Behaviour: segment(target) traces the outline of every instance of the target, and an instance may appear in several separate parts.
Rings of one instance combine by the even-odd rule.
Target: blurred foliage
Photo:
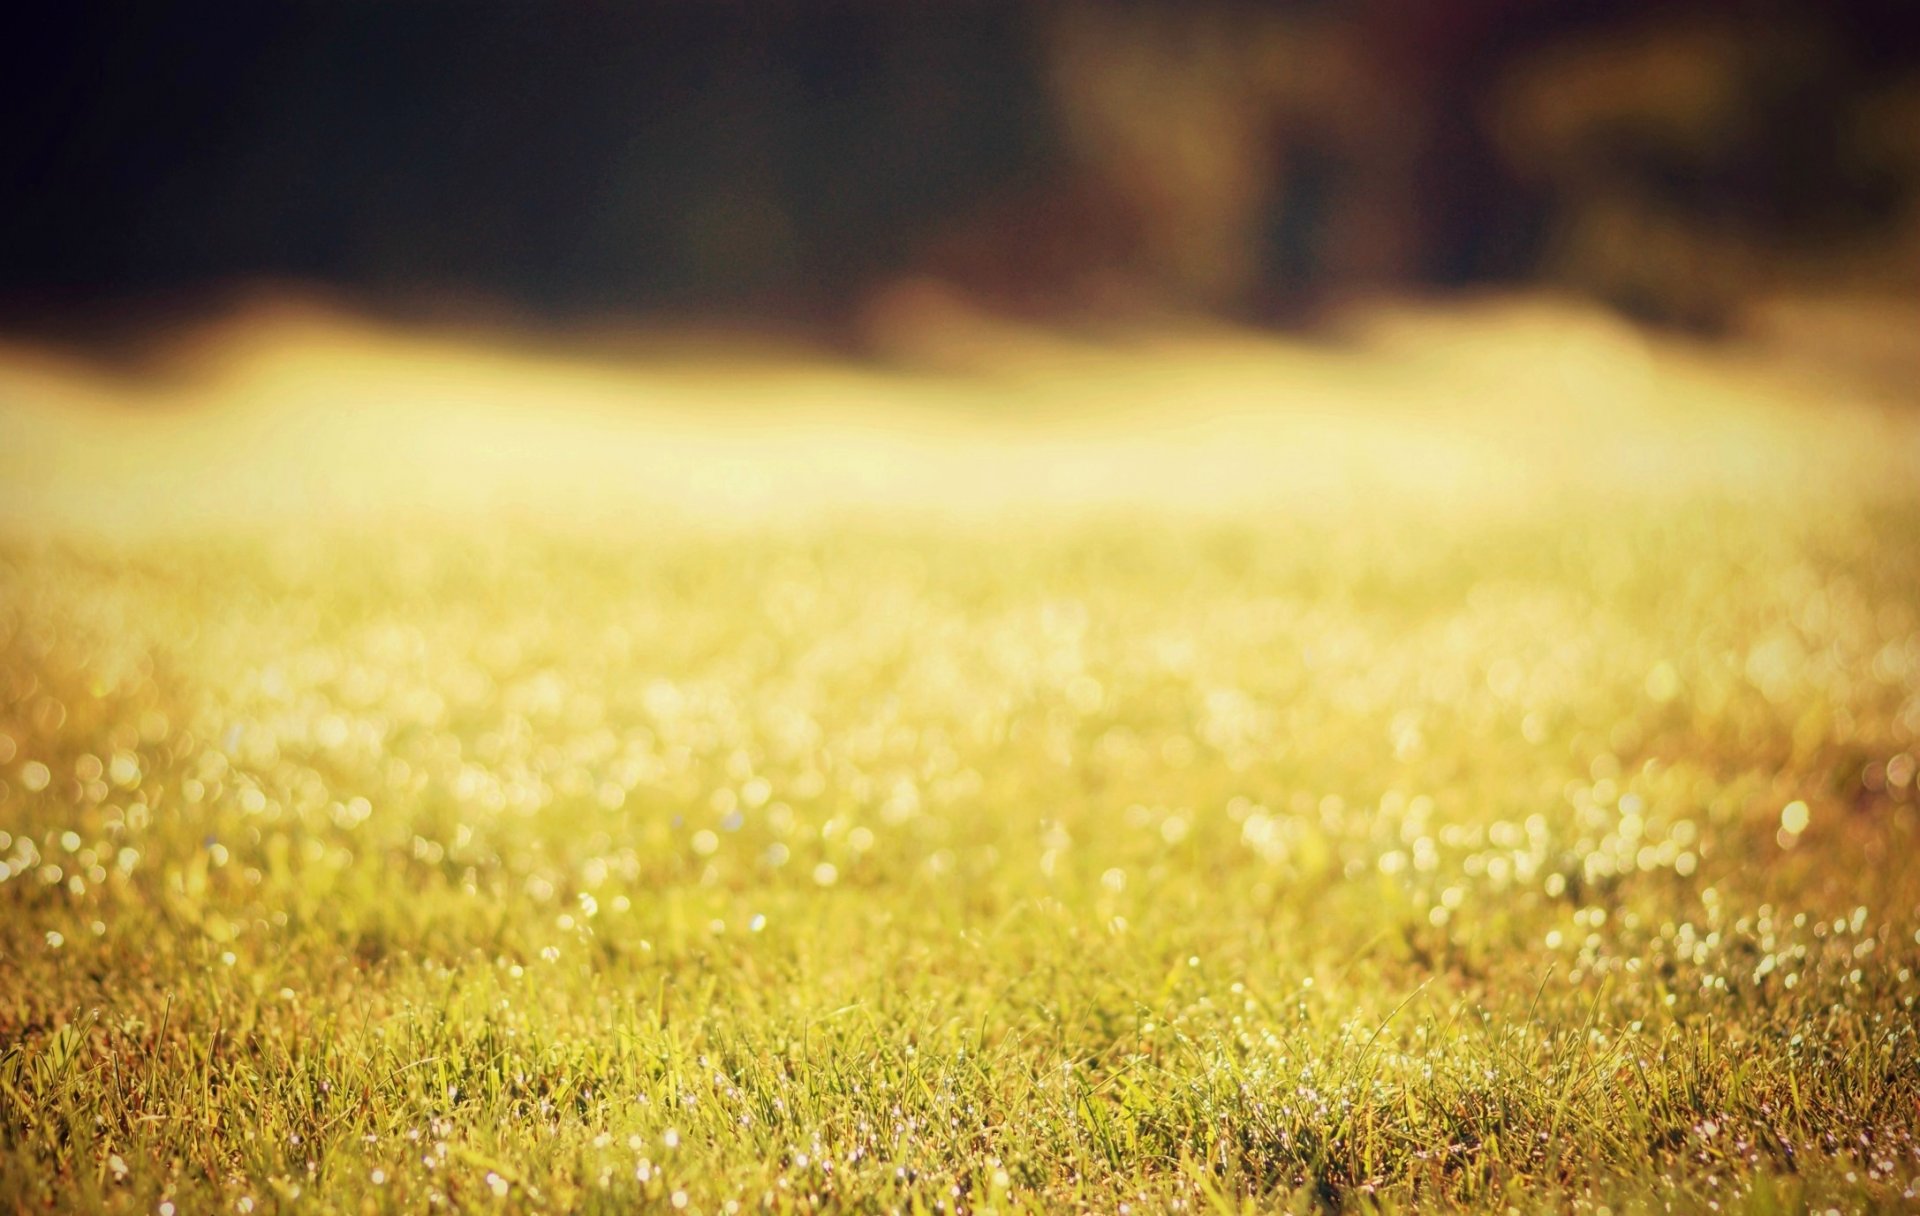
[[[42,13],[19,44],[37,51],[0,89],[13,123],[0,138],[7,220],[0,230],[0,295],[82,297],[269,274],[328,280],[392,296],[420,292],[503,298],[545,309],[835,315],[900,283],[934,279],[999,310],[1050,314],[1176,305],[1270,320],[1309,313],[1328,299],[1381,289],[1547,278],[1651,317],[1714,326],[1752,294],[1820,279],[1912,290],[1920,240],[1919,51],[1899,5],[1871,0],[1846,5],[1442,0],[1361,3],[759,6],[747,13],[687,6],[530,6],[492,1],[456,6],[180,6],[137,12],[86,4]]]

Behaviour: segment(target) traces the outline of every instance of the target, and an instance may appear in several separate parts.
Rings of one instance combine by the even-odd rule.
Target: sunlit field
[[[1206,331],[1130,339],[1021,335],[957,317],[874,363],[691,347],[618,359],[282,310],[129,370],[15,348],[0,367],[0,1202],[10,1211],[1225,1212],[1317,1209],[1627,1211],[1911,1210],[1920,1196],[1920,792],[1920,413],[1786,358],[1647,337],[1596,315],[1538,304],[1377,314],[1323,345]]]

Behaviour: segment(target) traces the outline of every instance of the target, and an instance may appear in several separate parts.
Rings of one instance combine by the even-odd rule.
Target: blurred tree
[[[1172,305],[1267,319],[1300,316],[1347,293],[1546,277],[1650,315],[1710,326],[1767,283],[1833,273],[1916,286],[1879,252],[1920,247],[1920,159],[1912,133],[1920,55],[1905,5],[1894,0],[1566,0],[1289,0],[1283,3],[993,0],[959,7],[852,0],[815,6],[416,4],[76,3],[34,9],[6,44],[18,62],[0,75],[0,298],[75,300],[269,275],[344,284],[390,300],[421,293],[511,300],[540,310],[839,317],[905,280],[936,279],[986,307],[1045,314]]]

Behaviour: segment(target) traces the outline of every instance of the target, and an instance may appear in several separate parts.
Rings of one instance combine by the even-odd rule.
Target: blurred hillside
[[[1260,322],[1300,320],[1347,296],[1493,283],[1564,286],[1643,317],[1712,329],[1759,296],[1818,288],[1913,295],[1920,287],[1920,51],[1906,4],[1413,0],[1274,4],[666,5],[471,3],[367,5],[300,0],[288,4],[46,5],[9,39],[15,63],[0,79],[8,121],[0,131],[0,306],[14,325],[98,312],[105,302],[179,297],[258,278],[320,283],[384,304],[457,301],[563,316],[608,314],[799,321],[884,329],[893,315],[965,306],[1047,318],[1197,311]]]

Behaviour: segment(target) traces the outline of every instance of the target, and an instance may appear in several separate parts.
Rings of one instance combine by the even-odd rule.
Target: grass
[[[1571,483],[1492,510],[1435,509],[1367,484],[1341,510],[832,513],[779,526],[637,518],[587,529],[534,518],[299,528],[195,527],[160,538],[79,541],[19,533],[0,549],[0,1198],[8,1211],[806,1211],[1733,1210],[1910,1210],[1920,1192],[1920,876],[1915,757],[1920,728],[1920,491],[1902,480],[1823,477],[1792,482],[1743,473],[1683,488]],[[1785,446],[1815,449],[1825,423],[1809,416]]]

